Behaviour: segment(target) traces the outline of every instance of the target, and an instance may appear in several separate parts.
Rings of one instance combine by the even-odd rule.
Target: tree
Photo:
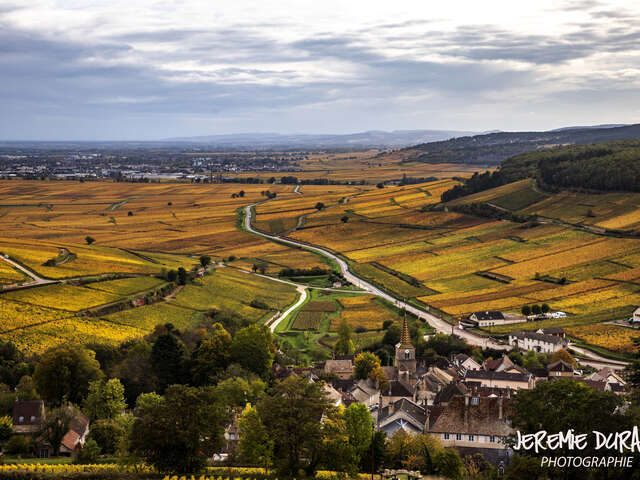
[[[133,341],[127,347],[124,357],[112,370],[113,375],[119,378],[124,387],[125,393],[125,399],[129,405],[135,404],[136,400],[141,394],[155,391],[158,387],[158,380],[155,374],[151,361],[151,353],[152,347],[147,341]]]
[[[171,282],[176,282],[178,278],[178,273],[177,271],[172,269],[167,272],[167,280]]]
[[[129,216],[133,216],[133,212],[132,211],[128,211],[127,215]]]
[[[99,456],[101,452],[101,448],[95,440],[91,438],[89,438],[82,447],[82,449],[76,454],[75,459],[75,463],[88,464],[95,463]]]
[[[129,440],[131,451],[162,472],[193,473],[199,472],[205,465],[207,460],[222,444],[222,435],[224,431],[225,416],[223,410],[219,405],[211,388],[199,388],[180,385],[171,385],[166,391],[161,401],[150,403],[138,412],[138,416],[134,422]]]
[[[21,377],[16,388],[16,395],[18,399],[22,401],[39,399],[36,389],[35,383],[32,377],[27,375],[23,375],[25,376]]]
[[[184,383],[185,377],[185,369],[186,349],[183,343],[173,333],[169,332],[158,336],[154,343],[151,350],[151,363],[153,370],[157,376],[159,389],[162,393],[168,386],[173,384]]]
[[[534,304],[531,308],[532,313],[535,315],[539,315],[542,311],[540,305],[536,304]]]
[[[216,393],[222,405],[229,407],[240,407],[244,408],[247,404],[255,404],[264,394],[266,386],[262,380],[256,377],[250,380],[247,380],[241,377],[232,377],[221,381],[215,388]]]
[[[316,210],[318,210],[319,211],[324,209],[325,208],[325,204],[322,202],[317,202],[315,205]]]
[[[376,186],[378,186],[376,187],[380,189],[384,188],[384,184],[383,182],[379,182]]]
[[[545,303],[541,305],[541,312],[543,313],[547,313],[551,310],[549,305]]]
[[[573,366],[576,369],[578,365],[577,362],[574,358],[566,349],[561,349],[553,353],[548,363],[552,363],[561,360],[568,364]]]
[[[345,421],[346,431],[349,443],[354,450],[358,461],[371,444],[373,429],[373,420],[368,409],[364,404],[356,403],[352,403],[344,412],[343,416]]]
[[[270,433],[262,422],[257,410],[248,404],[239,420],[239,455],[242,461],[246,462],[253,465],[258,465],[268,470],[272,466],[273,458],[274,442],[270,437]]]
[[[82,347],[74,345],[62,345],[51,349],[45,352],[36,366],[34,374],[34,380],[38,391],[43,398],[55,405],[60,405],[65,399],[79,405],[87,393],[91,382],[100,379],[103,375],[99,364],[95,358],[94,352]]]
[[[115,454],[119,445],[127,433],[124,422],[119,419],[107,420],[102,419],[92,422],[91,425],[89,437],[97,443],[103,453],[108,454]]]
[[[524,316],[528,316],[531,315],[531,307],[528,305],[524,305],[521,310],[521,312]]]
[[[13,426],[11,417],[7,416],[2,416],[4,417],[0,417],[0,445],[4,445],[11,437],[13,433]]]
[[[212,327],[212,331],[206,339],[201,342],[192,353],[191,374],[194,384],[199,385],[213,384],[220,373],[226,369],[230,362],[231,357],[230,348],[232,341],[232,337],[224,328],[222,324],[215,322]]]
[[[352,334],[351,329],[345,319],[342,319],[338,329],[338,339],[334,347],[334,352],[338,355],[350,355],[355,352],[355,348],[354,344],[352,340]]]
[[[344,223],[347,223],[349,220],[349,216],[347,215],[345,215],[341,217],[341,221]]]
[[[359,354],[355,357],[354,364],[354,374],[355,378],[360,379],[365,379],[370,377],[371,373],[375,371],[380,365],[380,361],[378,357],[374,354],[366,351]]]
[[[290,376],[274,386],[271,394],[265,397],[257,406],[258,414],[270,435],[274,445],[274,462],[279,478],[291,479],[299,476],[300,470],[304,469],[307,477],[313,477],[319,460],[319,455],[326,433],[320,420],[323,414],[327,416],[331,415],[335,409],[323,391],[321,383],[308,381],[305,377]]]
[[[258,324],[252,324],[237,331],[233,339],[230,350],[231,356],[231,360],[264,379],[268,379],[275,354],[275,348],[273,344],[271,331],[266,327]]]
[[[211,264],[211,257],[207,255],[203,255],[199,257],[200,265],[204,268]]]
[[[91,245],[95,242],[95,238],[91,237],[92,236],[87,236],[86,235],[85,240],[87,244],[87,245]]]
[[[519,391],[513,402],[513,412],[510,416],[514,427],[524,434],[534,433],[543,430],[550,432],[565,432],[572,428],[575,434],[589,433],[596,430],[606,434],[627,429],[626,418],[615,411],[622,403],[622,399],[611,392],[600,392],[568,377],[550,382],[537,383],[535,389]],[[565,447],[554,449],[555,456],[571,455],[572,451]],[[580,453],[585,456],[597,454],[593,443]],[[528,455],[535,455],[534,451],[518,452]],[[540,455],[545,454],[541,450]]]
[[[522,366],[526,369],[539,368],[543,367],[538,357],[534,351],[530,350],[523,355],[522,361]]]
[[[89,386],[89,392],[83,404],[83,411],[93,421],[100,419],[113,419],[123,411],[126,407],[124,396],[124,387],[118,378],[112,378],[107,381],[99,380],[92,382]]]
[[[187,272],[183,267],[179,267],[177,273],[178,284],[181,285],[186,285],[188,277]]]

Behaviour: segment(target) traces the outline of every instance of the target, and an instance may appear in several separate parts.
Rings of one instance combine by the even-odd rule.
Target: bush
[[[13,435],[8,441],[3,450],[7,453],[15,455],[27,455],[32,453],[33,449],[33,439],[28,435]]]
[[[119,441],[123,438],[126,433],[124,427],[116,421],[110,420],[97,420],[91,424],[89,438],[94,440],[103,453],[108,454],[115,454]]]
[[[73,462],[81,464],[91,464],[95,463],[98,458],[101,450],[96,441],[92,439],[88,439],[82,448],[78,450],[74,451],[74,455]]]

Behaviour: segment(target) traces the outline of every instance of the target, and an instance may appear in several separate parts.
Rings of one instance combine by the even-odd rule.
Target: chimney
[[[465,402],[464,409],[464,423],[465,427],[468,423],[469,411],[470,396],[469,392],[468,392],[464,394],[464,404]]]
[[[501,394],[498,398],[498,419],[501,420],[503,419],[503,398]]]

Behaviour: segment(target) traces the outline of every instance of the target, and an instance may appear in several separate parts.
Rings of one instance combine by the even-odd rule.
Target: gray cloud
[[[146,139],[164,135],[168,122],[178,122],[172,136],[216,133],[204,129],[193,131],[193,125],[204,120],[222,131],[259,130],[261,126],[284,131],[296,128],[324,128],[352,131],[368,128],[449,128],[476,129],[503,128],[508,125],[485,125],[482,115],[488,105],[499,103],[501,108],[490,114],[521,115],[523,128],[531,128],[530,119],[519,113],[529,108],[525,100],[518,100],[518,91],[540,98],[536,103],[550,117],[555,107],[559,115],[582,96],[602,108],[608,90],[640,93],[636,78],[616,76],[616,67],[636,68],[627,55],[638,50],[640,31],[637,18],[627,12],[608,12],[598,2],[586,1],[567,4],[564,9],[597,9],[578,29],[547,36],[521,33],[494,25],[463,25],[447,31],[437,29],[433,21],[419,19],[402,22],[390,22],[342,33],[326,32],[288,40],[277,35],[278,24],[237,25],[211,29],[180,27],[99,36],[82,42],[52,38],[47,32],[25,31],[7,23],[5,15],[16,7],[0,6],[0,54],[0,100],[6,113],[0,121],[0,138],[43,138],[66,128],[68,139],[91,132],[87,120],[105,126],[94,138],[121,138],[134,133]],[[606,54],[612,66],[603,74],[573,73],[568,65],[577,59],[587,60],[597,54]],[[46,118],[55,118],[57,123],[48,130],[42,126]],[[439,124],[462,119],[464,124]],[[616,103],[616,113],[624,114],[623,108]],[[383,112],[372,119],[370,111]]]

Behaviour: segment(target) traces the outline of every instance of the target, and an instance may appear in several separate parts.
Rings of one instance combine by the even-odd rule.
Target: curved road
[[[378,296],[411,313],[426,322],[440,333],[453,334],[464,339],[469,343],[484,348],[492,348],[502,350],[510,350],[511,346],[497,343],[487,338],[455,327],[438,317],[403,301],[396,299],[365,280],[357,276],[350,271],[347,263],[336,255],[325,249],[277,236],[264,233],[254,229],[251,224],[252,218],[252,208],[256,203],[245,207],[245,214],[244,225],[247,231],[265,238],[316,252],[336,262],[339,266],[342,274],[348,282],[372,294]]]
[[[18,285],[9,286],[5,288],[0,290],[5,291],[16,290],[55,283],[59,283],[59,280],[54,280],[46,279],[41,277],[35,272],[27,268],[13,260],[9,257],[4,255],[0,255],[0,258],[29,277],[33,279],[31,282],[25,283]]]

